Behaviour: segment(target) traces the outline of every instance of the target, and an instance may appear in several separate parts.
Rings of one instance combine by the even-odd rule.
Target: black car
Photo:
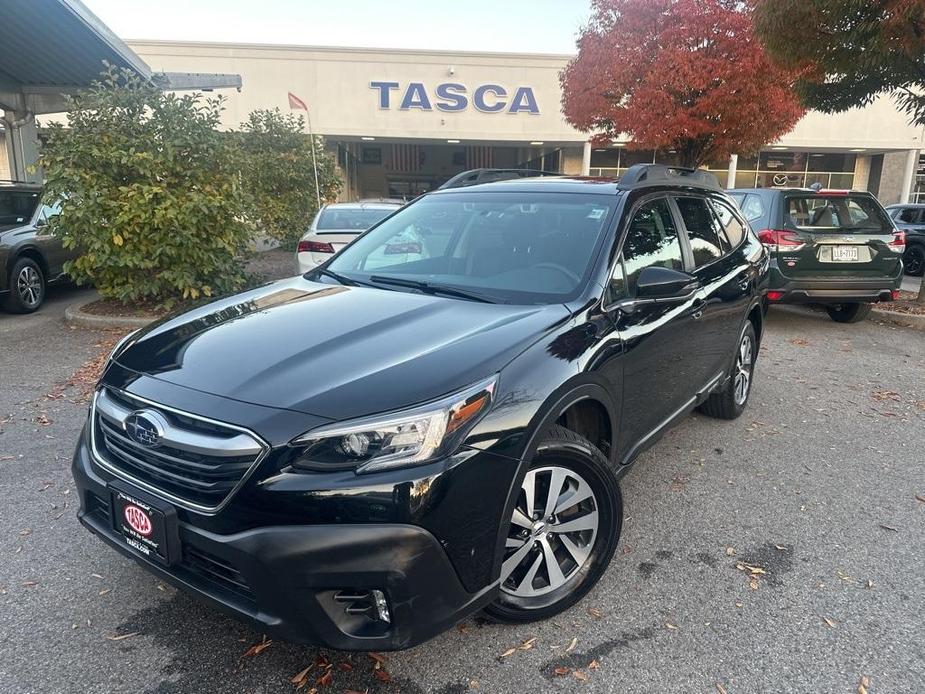
[[[25,183],[0,182],[0,302],[8,311],[19,313],[29,313],[38,309],[44,301],[47,284],[64,277],[63,264],[73,256],[64,249],[58,237],[43,232],[49,220],[59,209],[57,205],[42,204],[42,186]]]
[[[822,305],[834,321],[854,324],[867,317],[873,303],[893,301],[902,283],[905,235],[897,229],[875,197],[868,192],[841,190],[782,188],[759,189],[737,189],[729,192],[771,253],[770,283],[768,297],[771,302],[813,304]]]
[[[925,275],[925,204],[902,204],[886,206],[886,210],[898,228],[905,232],[906,248],[903,257],[903,262],[906,274],[919,277]]]
[[[650,165],[630,169],[619,183],[593,179],[533,178],[427,194],[381,222],[317,269],[170,318],[129,336],[112,352],[72,462],[79,493],[81,522],[110,545],[161,577],[283,638],[343,649],[398,649],[421,643],[482,607],[499,620],[526,622],[550,617],[578,601],[602,577],[620,537],[623,509],[618,480],[628,466],[669,427],[696,407],[715,417],[736,418],[747,404],[761,338],[768,254],[711,175]],[[396,253],[388,265],[389,245],[411,231],[423,238],[421,254]]]

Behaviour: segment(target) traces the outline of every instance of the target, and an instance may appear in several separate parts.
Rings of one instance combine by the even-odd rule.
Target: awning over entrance
[[[165,89],[208,89],[233,87],[241,89],[240,75],[180,73],[155,73],[101,21],[78,0],[9,0],[0,6],[0,107],[4,112],[3,121],[12,177],[16,180],[37,180],[40,174],[30,171],[37,159],[35,116],[65,110],[65,95],[87,87],[99,76],[105,62],[131,70]]]

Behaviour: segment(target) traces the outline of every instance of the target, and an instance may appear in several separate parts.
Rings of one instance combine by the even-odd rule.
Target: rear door
[[[892,277],[897,274],[901,260],[901,248],[896,245],[895,226],[877,200],[871,194],[839,191],[814,193],[793,190],[782,195],[783,228],[788,234],[788,245],[780,245],[778,255],[780,272],[789,278],[834,277],[871,278]]]

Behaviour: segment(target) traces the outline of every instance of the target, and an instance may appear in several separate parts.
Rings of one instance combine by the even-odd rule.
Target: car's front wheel
[[[37,310],[43,302],[45,297],[45,279],[41,268],[36,262],[29,258],[20,258],[14,265],[9,277],[9,285],[10,292],[6,304],[8,310],[15,313],[30,313]]]
[[[827,306],[826,309],[831,319],[837,322],[844,323],[856,323],[866,319],[871,310],[872,305],[868,303],[846,303]]]
[[[919,277],[925,275],[925,245],[915,244],[909,244],[903,256],[904,269],[906,274]]]
[[[485,610],[490,616],[505,622],[530,622],[549,618],[572,606],[595,585],[611,561],[622,528],[622,501],[618,484],[606,457],[586,439],[563,427],[555,426],[543,440],[525,477],[507,531],[505,555],[502,566],[500,596]]]

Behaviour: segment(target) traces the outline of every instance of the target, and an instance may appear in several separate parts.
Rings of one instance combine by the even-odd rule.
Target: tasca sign
[[[405,111],[416,110],[426,111],[461,112],[471,108],[483,113],[540,114],[539,107],[532,87],[518,87],[509,89],[497,84],[486,84],[477,86],[471,89],[460,83],[441,83],[430,89],[420,82],[413,82],[403,85],[399,82],[379,81],[370,81],[370,88],[377,92],[379,108],[385,110],[397,109]]]

